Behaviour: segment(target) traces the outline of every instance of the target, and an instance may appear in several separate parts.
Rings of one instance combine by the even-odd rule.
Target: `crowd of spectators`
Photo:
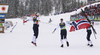
[[[94,5],[90,5],[90,6],[85,8],[85,13],[90,16],[95,15],[100,15],[100,4],[96,4]]]
[[[97,4],[93,5],[88,6],[90,7],[85,7],[85,9],[84,10],[86,15],[93,16],[100,15],[100,4]],[[81,11],[81,13],[73,15],[71,15],[71,17],[75,17],[84,16],[84,15]]]
[[[100,4],[91,5],[91,3],[89,7],[85,7],[85,10],[84,10],[87,15],[91,16],[100,15]],[[53,14],[56,15],[57,15],[70,12],[77,10],[77,8],[76,8],[72,10],[68,10],[64,12],[60,12]],[[82,13],[81,13],[77,15],[82,15]],[[75,16],[77,16],[76,14]]]

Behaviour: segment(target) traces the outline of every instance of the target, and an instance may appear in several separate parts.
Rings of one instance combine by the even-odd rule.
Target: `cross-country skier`
[[[63,47],[63,38],[66,42],[68,48],[69,47],[69,43],[66,36],[67,36],[67,33],[66,26],[68,26],[68,24],[62,21],[64,20],[61,18],[61,23],[59,23],[59,24],[54,30],[52,33],[54,33],[56,30],[57,29],[60,27],[61,29],[61,34],[60,32],[61,38],[61,47]]]
[[[33,38],[31,43],[32,43],[36,46],[37,46],[36,41],[37,37],[38,39],[39,27],[39,13],[36,12],[34,15],[36,15],[30,19],[26,21],[24,21],[24,23],[28,21],[33,21],[33,31],[34,33]]]
[[[88,44],[87,45],[91,47],[93,46],[92,41],[90,39],[92,33],[91,29],[91,25],[87,30],[87,38]]]

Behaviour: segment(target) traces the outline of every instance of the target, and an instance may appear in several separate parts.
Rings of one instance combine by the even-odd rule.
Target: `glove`
[[[26,23],[28,21],[23,21],[23,23]]]
[[[71,25],[72,25],[72,23],[68,23]]]

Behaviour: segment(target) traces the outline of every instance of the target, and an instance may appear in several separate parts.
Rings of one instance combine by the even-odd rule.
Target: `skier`
[[[91,25],[87,30],[87,38],[88,44],[87,45],[91,47],[93,46],[92,41],[90,39],[91,33],[92,35],[91,27]]]
[[[33,21],[33,31],[34,33],[33,38],[31,43],[35,45],[36,46],[37,46],[36,41],[37,37],[38,39],[39,27],[39,20],[40,22],[39,17],[39,13],[35,12],[34,16],[35,14],[35,16],[28,20],[23,22],[26,23],[28,21]]]
[[[61,17],[61,23],[59,23],[58,27],[56,27],[52,33],[54,33],[60,26],[61,30],[61,34],[60,32],[61,38],[61,47],[63,47],[63,38],[66,42],[68,48],[69,47],[69,43],[66,36],[67,36],[67,33],[66,26],[68,26],[68,24],[63,22],[63,19]]]
[[[53,22],[52,21],[50,17],[49,23]]]

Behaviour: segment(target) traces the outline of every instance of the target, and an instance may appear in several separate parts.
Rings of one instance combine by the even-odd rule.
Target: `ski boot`
[[[61,46],[63,49],[63,44]]]
[[[67,47],[69,47],[69,42],[67,40],[66,45],[67,43]]]
[[[33,40],[31,43],[36,46],[37,46],[35,42],[34,44]]]

